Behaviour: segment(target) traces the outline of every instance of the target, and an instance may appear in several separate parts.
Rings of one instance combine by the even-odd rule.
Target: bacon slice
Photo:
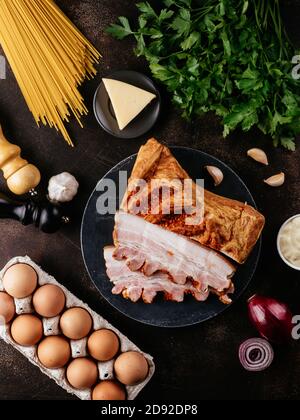
[[[231,279],[235,272],[235,268],[227,259],[216,252],[197,243],[185,237],[164,229],[159,226],[152,224],[137,216],[122,212],[116,213],[114,237],[116,248],[113,255],[115,259],[121,261],[125,259],[128,267],[132,271],[141,271],[146,277],[150,277],[159,272],[167,273],[171,281],[179,285],[186,285],[190,281],[200,293],[205,294],[210,289],[214,289],[217,293],[221,293],[231,288]]]
[[[125,260],[121,260],[119,261],[114,258],[114,247],[108,247],[104,249],[104,256],[106,261],[107,273],[114,286],[112,293],[117,295],[122,294],[124,298],[129,299],[133,302],[137,302],[142,298],[145,303],[151,304],[157,295],[159,293],[163,293],[166,300],[178,302],[182,302],[186,294],[192,294],[197,301],[205,301],[209,295],[209,290],[202,294],[194,287],[191,281],[187,281],[185,285],[179,285],[172,282],[166,273],[159,272],[149,277],[145,276],[142,272],[132,271],[128,268]]]

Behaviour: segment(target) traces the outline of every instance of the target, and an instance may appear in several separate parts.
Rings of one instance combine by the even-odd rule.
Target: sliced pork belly
[[[199,292],[206,294],[209,288],[213,289],[217,292],[222,292],[231,288],[231,279],[235,272],[235,267],[225,258],[216,252],[197,243],[185,237],[164,229],[159,226],[152,224],[137,216],[122,212],[116,214],[115,223],[114,239],[116,248],[114,254],[114,258],[120,261],[126,258],[127,264],[131,271],[142,271],[145,275],[149,277],[159,272],[166,273],[173,282],[180,285],[185,285],[190,279]]]
[[[128,267],[125,260],[116,260],[113,255],[115,250],[114,247],[107,247],[104,251],[104,255],[106,263],[108,277],[109,277],[114,286],[112,293],[117,295],[122,294],[124,298],[129,299],[133,302],[136,302],[142,298],[145,303],[152,303],[158,293],[163,293],[166,300],[178,302],[182,302],[186,294],[192,294],[197,301],[205,301],[209,295],[209,290],[202,294],[194,287],[191,281],[187,281],[185,285],[179,285],[172,282],[169,277],[168,274],[160,272],[148,277],[141,272],[131,271]]]

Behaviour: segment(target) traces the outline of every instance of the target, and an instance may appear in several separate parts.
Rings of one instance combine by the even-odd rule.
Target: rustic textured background
[[[8,79],[0,81],[0,119],[8,138],[20,145],[24,155],[40,167],[44,179],[40,190],[44,192],[49,177],[66,170],[74,174],[80,180],[81,192],[73,206],[76,210],[72,224],[54,236],[47,236],[30,227],[25,228],[14,222],[0,221],[0,265],[3,266],[11,257],[27,254],[72,291],[119,328],[141,347],[154,355],[157,365],[157,372],[154,379],[141,395],[143,399],[151,400],[194,399],[291,399],[300,397],[300,341],[276,350],[276,361],[267,372],[251,375],[242,369],[238,361],[237,352],[239,345],[243,340],[256,335],[247,318],[246,299],[256,292],[268,294],[288,302],[295,313],[300,313],[300,293],[299,274],[287,268],[278,257],[276,250],[276,235],[281,224],[289,217],[300,212],[299,181],[300,177],[300,148],[294,153],[272,148],[269,142],[256,132],[248,134],[237,133],[228,140],[223,140],[221,127],[213,116],[191,125],[182,120],[176,111],[166,103],[160,122],[150,134],[171,145],[187,145],[215,155],[236,170],[247,183],[267,221],[263,242],[263,252],[257,273],[249,289],[242,299],[228,311],[216,319],[196,327],[177,330],[161,330],[141,325],[119,314],[104,301],[87,276],[81,256],[79,236],[82,212],[89,196],[97,181],[116,163],[135,152],[146,139],[127,141],[114,139],[102,131],[97,124],[92,113],[85,119],[85,130],[79,129],[74,122],[71,126],[71,133],[77,147],[71,150],[54,131],[46,128],[38,129],[27,109],[14,78],[8,68]],[[103,53],[99,74],[95,80],[84,85],[83,93],[91,111],[93,94],[101,78],[112,70],[129,69],[147,72],[147,66],[143,60],[135,58],[131,41],[118,42],[105,34],[103,29],[120,15],[135,16],[134,0],[60,0],[56,1],[76,24]],[[67,394],[42,374],[17,352],[2,342],[0,346],[0,399],[72,399]],[[284,14],[287,26],[295,42],[300,46],[300,0],[285,2]],[[246,151],[253,146],[263,146],[269,154],[271,164],[268,169],[255,164],[246,157]],[[262,183],[262,179],[282,170],[288,175],[286,185],[279,189],[270,189]],[[1,179],[1,191],[6,191],[5,185]]]

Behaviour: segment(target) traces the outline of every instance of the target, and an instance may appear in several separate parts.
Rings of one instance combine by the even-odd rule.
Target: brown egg
[[[13,322],[11,326],[11,334],[14,341],[21,346],[28,347],[36,345],[41,339],[43,335],[43,326],[41,320],[35,316],[31,315],[19,315]]]
[[[52,336],[44,339],[40,344],[37,352],[39,360],[43,366],[49,369],[58,369],[64,367],[69,361],[71,357],[71,349],[68,340],[63,337],[59,336]]]
[[[15,264],[6,271],[3,278],[3,284],[5,289],[8,294],[15,298],[21,299],[29,296],[33,293],[37,286],[37,282],[38,278],[37,274],[33,268],[27,264]]]
[[[98,370],[96,363],[89,359],[85,358],[80,358],[72,361],[67,369],[66,375],[69,382],[72,387],[76,389],[85,389],[93,387],[96,383],[99,375]]]
[[[60,326],[62,331],[65,336],[73,340],[78,340],[83,338],[87,336],[91,330],[93,324],[92,319],[89,313],[85,309],[79,308],[73,308],[66,311],[62,316],[60,322]]]
[[[66,300],[65,295],[61,288],[55,285],[48,284],[39,288],[35,293],[33,297],[33,303],[35,311],[40,315],[46,318],[57,317],[64,309]]]
[[[114,368],[116,376],[119,381],[125,385],[133,386],[140,383],[145,380],[148,374],[149,370],[148,362],[142,354],[137,352],[131,351],[120,355],[115,362]]]
[[[12,320],[15,315],[15,305],[14,300],[11,296],[6,293],[2,292],[0,292],[0,325],[5,324],[7,324]]]
[[[105,401],[111,401],[126,400],[126,392],[123,386],[114,381],[103,381],[94,388],[92,395],[92,400]]]
[[[118,352],[120,345],[118,336],[112,331],[107,329],[103,329],[95,332],[91,335],[88,341],[88,351],[92,357],[99,361],[105,362],[110,360],[114,358]]]

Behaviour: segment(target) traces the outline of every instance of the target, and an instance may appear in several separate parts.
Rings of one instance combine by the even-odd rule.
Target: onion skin
[[[270,367],[274,359],[274,351],[270,343],[264,339],[258,338],[254,338],[248,340],[241,345],[239,349],[239,357],[241,365],[248,371],[253,372],[258,372],[263,371]]]
[[[291,340],[293,326],[292,319],[293,317],[287,305],[279,301],[272,298],[255,295],[248,302],[248,313],[251,321],[262,337],[276,344],[281,344]]]

